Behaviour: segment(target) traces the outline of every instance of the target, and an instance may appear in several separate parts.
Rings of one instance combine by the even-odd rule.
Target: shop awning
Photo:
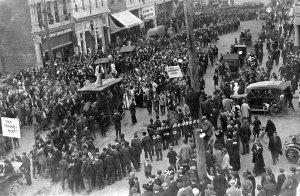
[[[130,28],[134,26],[139,25],[143,23],[144,22],[129,11],[124,11],[122,12],[116,13],[111,15],[112,20],[111,21],[115,23],[114,19],[115,20],[117,20],[122,26],[123,27],[119,27],[120,26],[116,24],[115,25],[122,29],[121,30],[125,28]]]

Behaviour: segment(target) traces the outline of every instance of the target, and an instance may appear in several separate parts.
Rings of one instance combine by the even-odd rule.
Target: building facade
[[[22,0],[2,0],[0,3],[0,72],[1,74],[9,72],[10,73],[17,73],[24,69],[35,66],[36,64],[36,57],[31,35],[31,25],[29,10],[28,6],[26,1]]]
[[[300,43],[300,0],[295,0],[294,10],[293,15],[294,13],[294,28],[295,32],[294,37],[294,46],[298,49],[299,49]]]
[[[47,43],[45,25],[45,15],[48,18],[49,34],[54,56],[64,58],[71,54],[80,52],[87,53],[90,51],[96,51],[99,49],[105,49],[105,42],[108,38],[104,36],[105,34],[104,30],[108,25],[108,21],[107,17],[109,12],[108,5],[106,0],[28,0],[28,4],[30,9],[31,22],[33,39],[37,60],[37,65],[42,66],[43,60],[48,60]]]

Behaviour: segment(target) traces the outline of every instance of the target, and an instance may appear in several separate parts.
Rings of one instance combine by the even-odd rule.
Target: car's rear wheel
[[[16,181],[14,182],[12,182],[9,187],[8,196],[20,196],[21,188],[18,182]]]
[[[297,164],[299,160],[299,150],[298,150],[295,148],[288,148],[285,153],[285,155],[287,159],[290,163]]]

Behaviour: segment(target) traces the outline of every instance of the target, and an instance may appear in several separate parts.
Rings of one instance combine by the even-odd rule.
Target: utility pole
[[[196,57],[195,38],[193,28],[194,5],[194,0],[183,0],[186,27],[187,37],[189,56],[189,70],[191,81],[191,86],[193,90],[193,92],[199,95],[200,91],[199,75],[199,71],[197,68],[196,61]],[[196,148],[197,162],[197,166],[198,174],[200,181],[204,181],[207,172],[206,168],[205,145],[202,131],[201,126],[202,128],[201,117],[200,119],[200,123],[199,127],[195,128],[195,134],[194,132],[195,138]],[[200,111],[200,117],[202,116]],[[201,112],[201,107],[200,110]]]
[[[46,4],[45,0],[43,0],[43,6],[44,22],[44,26],[46,33],[46,39],[48,52],[50,65],[51,68],[54,69],[54,58],[53,54],[52,45],[50,37],[49,25],[48,12],[46,5]]]
[[[6,71],[6,63],[4,55],[4,52],[2,44],[2,38],[0,35],[0,69],[1,75],[5,75]]]

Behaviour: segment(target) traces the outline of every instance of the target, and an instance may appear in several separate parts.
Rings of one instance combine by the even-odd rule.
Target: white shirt
[[[247,103],[243,103],[241,106],[241,116],[244,117],[249,117],[250,109],[249,105]]]
[[[228,154],[228,153],[224,155],[223,158],[222,167],[221,165],[222,169],[228,169],[230,166],[230,161],[229,163],[230,159],[230,158]]]

